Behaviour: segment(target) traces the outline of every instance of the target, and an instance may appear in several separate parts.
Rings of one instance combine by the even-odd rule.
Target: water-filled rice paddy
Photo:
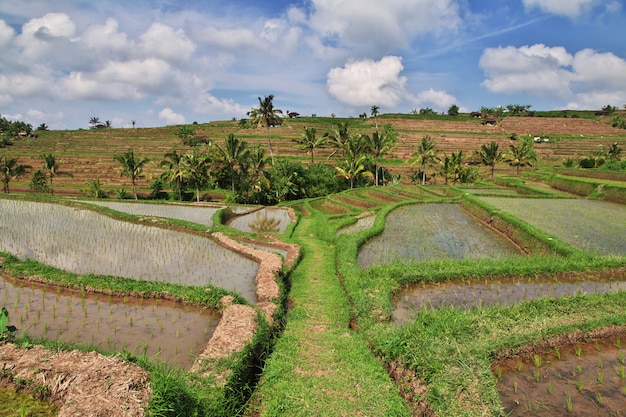
[[[273,232],[284,233],[286,229],[292,221],[288,211],[282,208],[266,207],[265,208],[235,217],[228,222],[229,226],[244,232],[260,232],[269,231]],[[268,220],[272,222],[271,230],[263,230],[263,225],[267,224]]]
[[[498,390],[507,416],[523,416],[532,415],[549,417],[569,415],[576,416],[618,416],[626,414],[626,349],[622,344],[622,339],[626,344],[626,337],[622,336],[615,337],[578,344],[571,344],[510,359],[494,365],[494,372],[498,381]]]
[[[209,226],[213,225],[212,217],[222,207],[207,207],[203,206],[199,207],[168,204],[133,203],[123,202],[119,202],[96,200],[98,201],[84,201],[88,203],[109,208],[117,211],[140,216],[152,216],[182,220]]]
[[[508,306],[525,301],[541,298],[555,298],[573,295],[602,294],[626,290],[626,281],[604,280],[587,280],[583,277],[576,278],[547,280],[530,278],[524,279],[520,278],[485,280],[472,280],[410,285],[398,292],[394,298],[393,318],[395,323],[400,325],[409,321],[417,315],[422,309],[437,309],[445,306],[466,309],[474,307],[503,306]]]
[[[128,351],[135,354],[145,354],[159,360],[182,367],[189,367],[195,358],[204,348],[210,339],[220,319],[214,311],[159,299],[142,299],[72,291],[49,285],[41,285],[0,277],[0,304],[7,308],[12,324],[18,328],[18,335],[28,334],[32,338],[42,337],[52,340],[77,343],[87,346],[96,346],[109,351]]]
[[[566,242],[580,249],[587,250],[603,255],[626,255],[626,210],[623,205],[601,201],[580,199],[543,199],[480,197],[483,201],[496,208],[511,214],[530,224],[556,236]]]
[[[515,196],[519,195],[516,189],[502,188],[462,188],[462,192],[476,195],[503,196],[501,195],[508,196]]]
[[[87,210],[81,210],[53,204],[6,200],[0,200],[0,244],[3,250],[23,259],[32,259],[41,263],[79,274],[111,275],[141,280],[156,281],[195,286],[213,285],[236,292],[251,302],[256,300],[254,282],[258,268],[257,263],[223,247],[211,239],[196,235],[119,221]]]
[[[371,215],[364,217],[358,219],[356,223],[346,226],[338,230],[337,234],[339,235],[347,233],[353,233],[371,228],[376,220],[376,216],[372,213]]]
[[[457,204],[434,203],[432,204],[417,204],[401,206],[388,214],[383,233],[371,239],[359,249],[358,262],[363,269],[375,265],[397,262],[420,262],[441,259],[501,258],[520,255],[519,250],[507,239],[495,231],[485,226],[468,214]]]

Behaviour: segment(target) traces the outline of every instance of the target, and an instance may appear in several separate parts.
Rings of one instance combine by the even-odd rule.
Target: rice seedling
[[[549,395],[552,394],[553,390],[553,386],[552,381],[549,381],[547,385],[547,392]]]
[[[567,392],[565,395],[565,407],[567,411],[571,413],[573,410],[573,405],[571,397]]]
[[[618,355],[619,361],[622,365],[624,365],[626,360],[623,352],[621,350]]]
[[[535,382],[539,382],[539,381],[541,377],[540,370],[536,368],[533,371],[533,377],[535,381]]]
[[[556,358],[559,360],[561,359],[561,353],[559,348],[557,347],[555,347],[554,350]]]
[[[584,385],[582,379],[578,379],[576,385],[578,391],[581,392],[583,391]]]
[[[582,347],[579,345],[578,344],[575,348],[575,353],[576,357],[580,358],[581,356],[582,351]]]
[[[604,379],[604,375],[602,371],[599,371],[596,378],[598,383],[601,384],[603,383]]]
[[[533,362],[536,368],[537,366],[537,368],[541,367],[542,363],[542,359],[540,355],[538,354],[534,354],[533,357]]]

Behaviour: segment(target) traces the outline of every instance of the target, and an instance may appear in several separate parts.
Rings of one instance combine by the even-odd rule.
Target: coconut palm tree
[[[258,97],[259,103],[259,107],[251,110],[248,114],[252,119],[252,120],[258,127],[265,126],[267,130],[268,141],[272,165],[273,167],[275,163],[270,132],[270,127],[280,123],[281,122],[282,110],[274,108],[273,102],[274,96],[272,95],[268,95],[262,101],[261,97]]]
[[[316,148],[320,148],[324,147],[327,141],[327,137],[322,136],[318,138],[316,135],[316,128],[308,128],[305,126],[300,138],[292,140],[300,145],[299,149],[303,150],[311,154],[311,164],[315,163],[314,162],[314,153]]]
[[[395,135],[388,129],[384,129],[382,133],[376,132],[371,135],[373,136],[364,135],[365,145],[367,151],[374,157],[375,169],[375,184],[379,186],[379,163],[378,165],[379,158],[383,157],[388,154],[395,145],[396,141]]]
[[[361,177],[370,177],[372,176],[371,172],[367,171],[365,167],[365,164],[367,157],[363,152],[364,148],[362,144],[359,136],[354,135],[346,142],[345,151],[345,158],[339,165],[335,167],[338,172],[338,176],[349,181],[351,190],[354,187],[355,181]]]
[[[480,162],[484,165],[491,167],[491,178],[494,178],[495,172],[495,165],[502,160],[503,156],[502,152],[499,151],[499,146],[497,142],[493,141],[488,145],[483,144],[479,150],[479,154]]]
[[[379,115],[379,107],[375,105],[374,104],[371,108],[370,113],[371,111],[371,116],[374,117],[375,121],[376,131],[378,132],[377,116]]]
[[[184,167],[182,166],[181,162],[183,155],[177,153],[177,149],[165,154],[163,159],[160,164],[160,166],[166,169],[162,174],[163,180],[171,184],[174,184],[179,201],[182,201],[182,190],[185,177]]]
[[[519,175],[521,167],[534,165],[538,158],[537,153],[533,149],[533,140],[530,138],[526,138],[516,146],[512,144],[507,152],[503,154],[503,160],[509,163],[510,166],[515,166],[517,175]]]
[[[200,147],[194,147],[193,152],[184,154],[181,161],[181,164],[183,171],[184,178],[189,182],[189,184],[195,187],[196,195],[196,201],[200,202],[199,194],[200,186],[204,185],[208,180],[208,172],[210,164],[210,160],[207,154],[200,151]]]
[[[224,146],[217,145],[217,150],[221,164],[228,168],[231,175],[231,191],[235,193],[235,185],[236,169],[243,164],[249,155],[249,151],[247,142],[238,140],[231,132],[224,140]]]
[[[94,129],[95,129],[98,124],[100,124],[100,120],[99,117],[91,117],[89,123],[91,124],[91,128]]]
[[[327,137],[327,141],[332,148],[334,148],[333,152],[329,155],[329,159],[330,158],[340,151],[342,152],[342,156],[345,156],[345,147],[351,135],[349,121],[345,120],[347,121],[339,122],[335,127],[334,125]]]
[[[418,146],[417,146],[409,159],[409,163],[412,164],[419,165],[422,173],[422,185],[425,184],[426,179],[426,175],[425,171],[426,167],[433,166],[440,162],[441,159],[437,156],[436,142],[428,135],[426,135],[421,140]]]
[[[146,157],[135,157],[133,149],[130,149],[122,155],[114,155],[114,160],[120,163],[122,167],[121,176],[129,176],[131,180],[133,195],[135,200],[138,199],[136,191],[136,179],[143,177],[142,172],[144,165],[150,160]]]
[[[25,174],[31,167],[27,165],[22,164],[18,164],[18,160],[15,158],[9,158],[5,156],[0,161],[0,177],[2,178],[3,186],[3,191],[8,194],[10,192],[9,187],[9,182],[13,179],[21,176]]]
[[[55,157],[51,152],[47,154],[42,154],[41,156],[44,161],[44,167],[46,171],[49,178],[51,195],[54,195],[53,184],[53,178],[57,176],[63,176],[70,177],[74,176],[71,173],[65,172],[59,170],[59,165]]]

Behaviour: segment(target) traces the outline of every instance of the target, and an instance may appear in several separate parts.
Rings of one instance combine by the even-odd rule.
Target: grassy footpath
[[[409,416],[405,406],[388,375],[360,336],[349,329],[351,308],[335,272],[335,250],[332,243],[323,239],[330,226],[327,217],[317,213],[310,217],[303,218],[295,232],[294,238],[304,251],[304,258],[292,274],[291,301],[293,305],[288,314],[288,323],[264,369],[263,376],[246,415],[253,416]]]

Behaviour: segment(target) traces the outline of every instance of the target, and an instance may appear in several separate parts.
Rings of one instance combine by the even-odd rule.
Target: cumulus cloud
[[[196,45],[193,41],[186,37],[185,32],[181,29],[176,30],[170,26],[158,22],[152,24],[148,30],[140,36],[142,43],[142,47],[146,56],[157,57],[167,61],[171,63],[184,62],[188,61],[196,49]]]
[[[93,77],[92,74],[85,74],[81,72],[72,72],[67,77],[60,79],[56,85],[56,93],[60,97],[67,100],[81,100],[85,99],[94,100],[121,100],[125,99],[138,100],[141,96],[135,87],[131,85],[123,83],[103,83],[99,80]]]
[[[40,18],[34,18],[25,23],[22,27],[22,32],[17,38],[16,43],[24,49],[24,54],[32,59],[42,54],[50,53],[51,47],[55,45],[64,45],[73,41],[72,37],[75,33],[76,27],[71,18],[66,13],[49,13]]]
[[[385,56],[380,61],[368,60],[363,60],[348,62],[343,68],[334,68],[329,71],[327,77],[327,85],[329,94],[341,102],[352,106],[375,105],[387,107],[396,107],[405,97],[406,77],[400,75],[403,69],[402,58],[395,56]]]
[[[175,113],[171,108],[167,107],[160,111],[158,115],[159,119],[163,121],[168,125],[176,125],[185,123],[185,118],[182,114]]]
[[[548,47],[542,44],[531,45],[518,48],[511,46],[485,49],[478,64],[484,71],[488,78],[482,83],[490,92],[510,94],[524,91],[528,91],[538,95],[552,95],[565,96],[570,93],[570,85],[571,73],[565,68],[573,62],[573,57],[562,47]]]
[[[572,55],[562,47],[549,47],[540,44],[532,46],[495,48],[489,48],[484,51],[479,63],[488,78],[482,83],[490,92],[507,94],[525,92],[540,96],[555,95],[564,99],[569,99],[568,108],[598,108],[610,103],[620,103],[626,100],[626,61],[610,52],[600,53],[591,49],[584,49]]]
[[[248,109],[231,99],[220,99],[212,95],[207,93],[191,100],[189,104],[195,112],[206,115],[216,115],[225,116],[229,118],[245,115]]]
[[[15,35],[15,30],[14,32],[13,28],[6,24],[5,20],[0,20],[0,46],[2,46],[6,45],[12,40]]]
[[[312,0],[312,13],[310,17],[310,26],[322,37],[349,47],[362,47],[373,53],[382,54],[408,47],[415,37],[428,34],[438,36],[457,31],[462,23],[457,2],[453,0],[387,0],[383,2],[376,0]]]
[[[119,26],[117,20],[109,17],[103,25],[93,25],[88,28],[83,35],[82,38],[85,44],[99,54],[109,53],[127,53],[133,47],[133,43],[130,42],[126,34],[119,32]]]
[[[544,12],[574,18],[578,17],[592,9],[603,2],[602,0],[523,0],[523,3],[526,8],[538,8]]]
[[[458,102],[456,97],[444,91],[439,90],[435,90],[432,88],[421,92],[412,100],[417,106],[422,107],[431,107],[439,111],[443,111],[447,110],[450,106]]]

